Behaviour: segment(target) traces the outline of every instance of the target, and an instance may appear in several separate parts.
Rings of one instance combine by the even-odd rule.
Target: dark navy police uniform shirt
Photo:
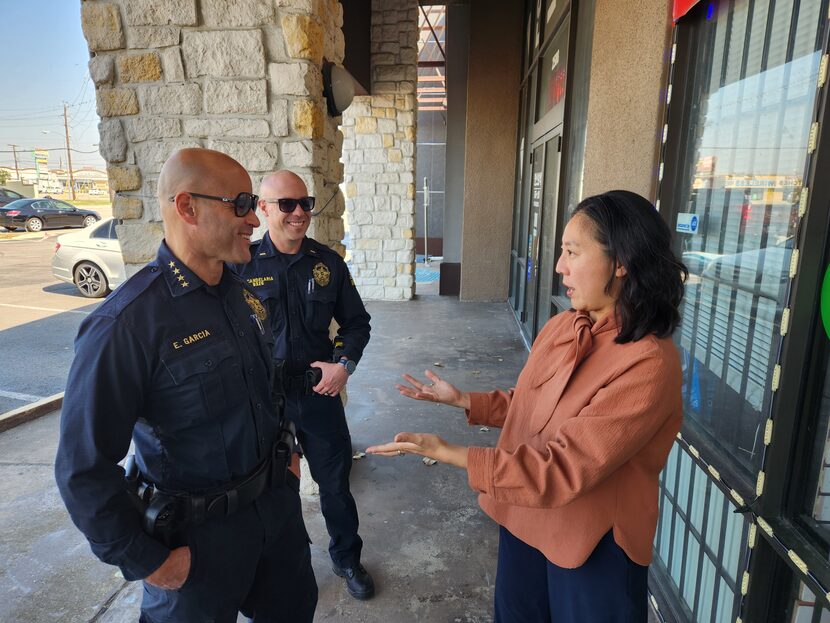
[[[138,466],[145,478],[163,489],[196,493],[220,486],[249,473],[267,456],[279,430],[278,416],[270,395],[270,354],[273,344],[266,311],[240,278],[227,266],[218,285],[208,286],[175,257],[163,241],[156,258],[110,296],[82,323],[75,344],[76,356],[69,374],[62,410],[61,437],[56,462],[56,480],[73,521],[87,537],[95,554],[104,561],[119,566],[128,581],[145,577],[164,562],[170,550],[141,531],[138,514],[128,498],[123,469],[117,463],[126,456],[132,437]]]
[[[252,262],[237,269],[268,307],[275,339],[274,358],[286,361],[290,374],[302,373],[314,361],[332,361],[333,346],[329,336],[329,327],[332,317],[341,325],[338,333],[344,340],[343,355],[358,364],[370,335],[370,319],[344,261],[334,250],[308,237],[303,240],[300,251],[294,255],[279,253],[267,232],[264,238],[251,246]]]

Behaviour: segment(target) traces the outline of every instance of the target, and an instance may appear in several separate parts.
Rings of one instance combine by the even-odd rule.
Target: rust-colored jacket
[[[586,313],[567,311],[552,318],[540,332],[514,390],[472,394],[468,422],[503,428],[496,448],[471,447],[468,452],[468,477],[471,488],[480,492],[479,503],[485,512],[519,539],[541,551],[555,565],[573,569],[584,563],[606,531],[613,528],[614,540],[636,564],[650,564],[658,509],[658,478],[682,422],[681,375],[679,356],[671,338],[659,339],[652,335],[623,345],[613,342],[618,332],[613,314],[593,324]]]

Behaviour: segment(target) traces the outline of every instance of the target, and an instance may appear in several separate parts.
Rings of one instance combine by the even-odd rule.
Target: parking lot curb
[[[59,393],[10,411],[0,414],[0,432],[3,432],[19,425],[30,421],[59,409],[62,405],[64,393]]]

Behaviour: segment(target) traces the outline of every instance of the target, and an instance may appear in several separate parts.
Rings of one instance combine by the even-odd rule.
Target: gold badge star
[[[180,281],[184,281],[185,277],[182,275],[180,275],[176,278]]]
[[[188,282],[185,281],[181,283],[182,287],[187,287],[189,285]]]
[[[180,272],[181,271],[177,268],[174,268],[172,272],[175,274],[179,274]]]
[[[175,267],[175,265],[174,261],[170,261],[169,263],[169,267],[171,268]]]

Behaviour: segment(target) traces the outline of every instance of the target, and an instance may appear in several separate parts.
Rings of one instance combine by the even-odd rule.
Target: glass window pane
[[[695,592],[697,585],[697,578],[700,559],[700,544],[694,536],[690,535],[688,540],[686,558],[683,592],[684,600],[688,603],[693,603]]]
[[[828,425],[830,418],[830,346],[822,328],[818,326],[817,331],[818,348],[823,350],[823,383],[821,388],[820,403],[817,413],[816,434],[812,445],[807,487],[802,510],[802,519],[820,541],[830,545],[830,431]]]
[[[780,340],[779,326],[789,280],[789,269],[815,97],[821,35],[825,20],[820,17],[822,0],[806,0],[796,3],[735,1],[715,3],[713,17],[699,25],[698,61],[691,78],[690,121],[679,139],[686,152],[681,157],[686,166],[676,192],[678,245],[691,273],[682,310],[682,324],[675,336],[682,353],[684,369],[684,401],[688,427],[704,438],[717,454],[752,485],[761,464],[763,431],[771,400],[770,381]]]
[[[567,75],[568,38],[570,21],[568,17],[562,25],[540,59],[539,70],[540,87],[538,93],[536,116],[536,121],[540,120],[549,112],[555,108],[557,109],[556,120],[551,122],[551,128],[564,119],[564,109]]]

